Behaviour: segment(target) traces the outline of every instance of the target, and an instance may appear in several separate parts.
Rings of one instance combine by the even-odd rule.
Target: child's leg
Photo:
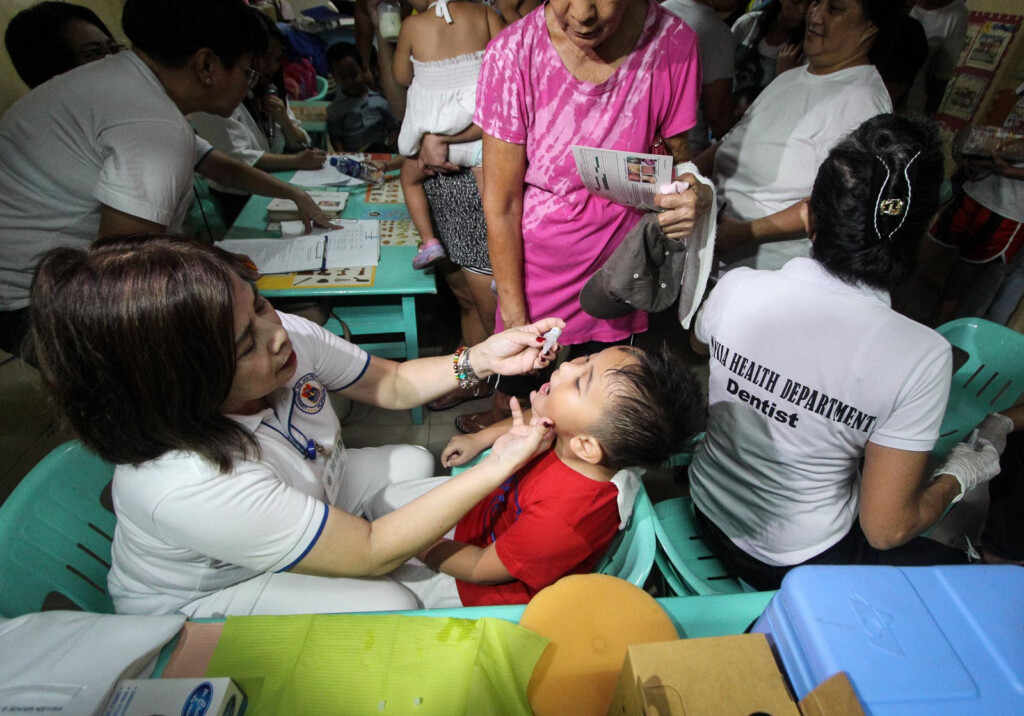
[[[482,166],[473,166],[472,171],[473,175],[476,182],[478,192],[482,198],[483,192],[483,181]]]
[[[421,171],[415,159],[407,158],[403,163],[400,176],[405,201],[415,228],[421,239],[421,249],[413,261],[413,268],[423,269],[445,258],[444,250],[434,233],[429,204],[422,185],[428,175]]]

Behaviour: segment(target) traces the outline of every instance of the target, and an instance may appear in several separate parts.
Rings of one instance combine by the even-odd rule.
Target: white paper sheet
[[[671,156],[602,149],[572,145],[572,151],[580,177],[588,190],[593,194],[624,205],[653,210],[657,189],[672,182],[672,170],[673,160]]]
[[[287,237],[276,239],[234,239],[225,241],[223,247],[227,250],[247,255],[252,259],[261,273],[268,274],[359,266],[375,266],[379,263],[380,243],[379,220],[336,220],[342,229],[291,238]]]
[[[338,171],[335,167],[328,164],[317,170],[297,170],[290,181],[291,184],[305,187],[328,186],[341,186],[352,187],[365,185],[365,181],[351,177]]]

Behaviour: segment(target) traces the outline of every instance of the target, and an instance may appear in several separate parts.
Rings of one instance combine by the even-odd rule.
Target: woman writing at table
[[[280,76],[280,63],[284,38],[271,19],[254,8],[250,10],[266,33],[266,51],[253,59],[253,68],[259,75],[256,85],[229,117],[203,112],[192,113],[190,119],[198,134],[219,150],[238,160],[267,172],[321,168],[325,162],[326,152],[308,147],[309,137],[300,127],[283,96],[283,80]],[[211,181],[211,191],[220,201],[228,225],[233,224],[251,194]]]
[[[111,485],[117,520],[108,585],[117,612],[140,614],[184,613],[190,616],[328,612],[414,608],[415,598],[396,583],[381,577],[445,534],[466,512],[550,441],[544,426],[517,426],[496,448],[492,457],[389,516],[370,522],[359,517],[364,505],[388,482],[432,476],[434,459],[426,449],[405,444],[346,451],[327,390],[380,407],[406,409],[436,398],[467,378],[545,368],[539,334],[563,323],[551,318],[495,335],[455,357],[439,357],[398,363],[374,357],[301,318],[276,312],[249,283],[254,277],[236,256],[182,239],[159,236],[102,238],[87,249],[59,248],[43,257],[32,290],[32,332],[46,389],[78,438],[104,459],[118,465]]]

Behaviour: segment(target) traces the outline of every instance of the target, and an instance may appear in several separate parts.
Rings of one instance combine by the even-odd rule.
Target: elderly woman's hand
[[[680,176],[677,180],[689,183],[690,189],[680,194],[655,195],[654,206],[664,210],[658,217],[661,227],[667,238],[675,240],[686,239],[692,232],[696,219],[708,212],[711,208],[712,200],[712,192],[710,188],[700,183],[691,172]]]
[[[505,375],[518,375],[545,368],[555,357],[557,353],[553,350],[542,356],[540,351],[543,346],[543,334],[556,326],[564,330],[565,322],[561,319],[551,317],[517,328],[510,328],[492,336],[483,342],[471,348],[470,359],[475,372],[482,377],[494,373]]]

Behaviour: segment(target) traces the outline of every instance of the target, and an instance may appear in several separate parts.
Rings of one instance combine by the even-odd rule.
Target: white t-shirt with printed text
[[[707,434],[696,450],[689,474],[694,503],[741,549],[769,565],[794,565],[820,553],[846,535],[857,515],[860,484],[859,464],[868,441],[880,446],[915,452],[928,452],[936,441],[948,396],[951,373],[951,347],[939,334],[891,310],[888,292],[846,283],[828,273],[821,264],[811,258],[796,258],[779,271],[735,270],[724,276],[707,299],[696,321],[696,337],[711,348]]]

